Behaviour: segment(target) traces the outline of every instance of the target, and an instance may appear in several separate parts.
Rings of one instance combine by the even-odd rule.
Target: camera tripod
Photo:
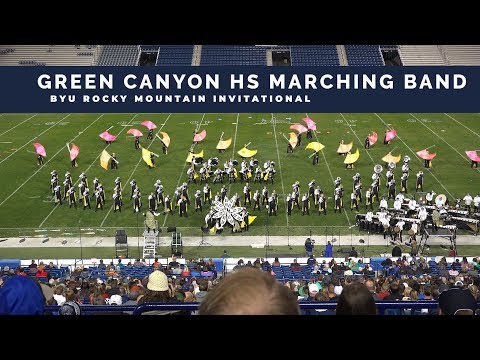
[[[206,241],[205,240],[204,233],[203,229],[201,235],[201,240],[197,248],[203,245],[206,246],[212,246],[212,244]]]

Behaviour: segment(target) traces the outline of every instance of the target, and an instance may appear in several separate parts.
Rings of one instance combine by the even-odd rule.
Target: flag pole
[[[104,131],[109,131],[112,127],[113,129],[113,125],[111,126],[107,129]]]
[[[429,149],[436,146],[437,145],[433,145],[431,146],[426,148],[425,150]]]
[[[69,152],[71,151],[68,143],[66,143],[66,146]]]

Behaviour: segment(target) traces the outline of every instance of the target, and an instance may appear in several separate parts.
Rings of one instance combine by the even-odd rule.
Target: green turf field
[[[243,114],[1,114],[0,119],[0,237],[38,234],[42,236],[43,232],[34,230],[48,230],[51,236],[67,236],[81,230],[88,235],[109,235],[119,228],[124,228],[136,235],[137,222],[142,226],[143,217],[134,214],[131,202],[126,195],[130,190],[129,182],[135,178],[143,196],[143,209],[147,210],[147,197],[156,179],[161,179],[166,193],[172,194],[176,186],[187,180],[185,160],[191,145],[194,130],[207,130],[207,138],[196,146],[194,152],[204,151],[204,158],[218,157],[221,165],[232,156],[240,161],[237,151],[250,142],[249,149],[258,149],[257,158],[261,164],[268,159],[275,161],[277,172],[273,184],[267,185],[270,191],[274,189],[280,194],[279,214],[269,218],[264,208],[247,234],[263,234],[267,224],[271,234],[284,234],[288,231],[290,235],[307,233],[311,229],[324,233],[319,227],[330,226],[347,226],[354,224],[355,212],[349,210],[349,197],[354,175],[357,171],[362,175],[363,195],[370,183],[374,165],[383,163],[380,159],[390,151],[395,155],[410,155],[412,169],[409,181],[409,194],[414,192],[416,171],[424,170],[424,191],[432,189],[438,194],[445,194],[449,199],[479,192],[479,169],[472,169],[464,150],[480,149],[480,114],[269,114]],[[98,177],[105,187],[107,202],[104,211],[70,209],[66,203],[55,208],[50,195],[50,172],[54,169],[58,170],[60,182],[64,181],[64,172],[70,171],[75,182],[82,171],[86,172],[91,185],[94,177]],[[342,177],[345,190],[345,212],[334,214],[332,198],[327,201],[328,213],[326,217],[312,211],[310,216],[302,216],[300,210],[295,210],[290,218],[286,216],[283,195],[292,190],[291,184],[298,180],[301,184],[301,192],[308,191],[308,182],[314,179],[330,197],[333,192],[333,178]],[[301,119],[307,116],[314,120],[318,126],[313,141],[319,140],[324,146],[318,166],[313,166],[310,157],[313,151],[304,149],[308,142],[304,133],[301,147],[296,149],[293,154],[286,154],[289,125],[298,122],[306,125]],[[206,212],[196,213],[191,205],[188,220],[177,215],[160,215],[158,220],[161,227],[177,226],[198,235]],[[118,136],[117,140],[106,148],[109,153],[115,152],[120,163],[118,171],[105,170],[100,167],[99,157],[106,144],[98,135],[111,126],[110,133]],[[141,151],[134,149],[133,137],[125,132],[133,127],[142,131],[141,145],[160,155],[156,160],[156,168],[150,170],[141,158]],[[346,143],[353,141],[353,151],[360,148],[360,157],[353,170],[345,170],[344,158],[335,152],[341,139]],[[163,155],[160,139],[146,140],[148,130],[139,123],[147,119],[153,121],[158,127],[155,131],[167,132],[172,140],[167,155]],[[121,213],[111,211],[114,178],[121,177],[124,189],[124,207]],[[431,169],[425,169],[415,152],[434,145],[429,151],[438,153]],[[74,143],[79,146],[78,167],[72,170],[66,143]],[[32,142],[40,142],[46,149],[45,165],[38,167]],[[367,152],[363,147],[364,138],[372,131],[379,133],[379,141]],[[219,154],[215,147],[223,131],[223,139],[232,138],[232,144],[225,153]],[[395,128],[398,135],[388,147],[382,143],[387,126]],[[228,185],[230,195],[237,193],[242,196],[243,185],[238,178],[236,184]],[[189,188],[190,197],[204,185],[191,184]],[[213,193],[220,189],[220,184],[211,185]],[[264,185],[252,184],[252,193]],[[381,191],[386,194],[385,182],[383,177]],[[397,190],[401,184],[397,172]]]

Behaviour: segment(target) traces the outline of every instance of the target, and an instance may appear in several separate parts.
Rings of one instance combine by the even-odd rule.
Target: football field
[[[112,235],[116,229],[124,228],[136,235],[138,226],[143,229],[143,215],[133,213],[133,202],[129,198],[131,180],[135,179],[142,193],[143,212],[147,211],[149,194],[154,191],[154,182],[161,179],[166,194],[172,196],[176,187],[187,181],[187,171],[189,164],[185,161],[191,146],[194,131],[206,130],[206,138],[195,146],[194,153],[204,150],[204,158],[218,157],[220,166],[227,160],[233,158],[242,161],[237,152],[248,143],[248,149],[258,151],[255,157],[261,166],[267,160],[274,160],[276,172],[273,184],[267,184],[269,191],[275,190],[279,195],[279,210],[277,216],[268,217],[266,209],[249,213],[257,216],[249,231],[238,236],[264,233],[266,228],[272,234],[307,234],[311,230],[321,233],[325,226],[346,228],[355,224],[356,212],[350,210],[350,194],[355,173],[361,173],[364,194],[370,185],[374,166],[379,163],[384,167],[380,193],[387,195],[385,184],[385,163],[380,159],[390,151],[394,155],[409,156],[411,169],[407,194],[415,194],[415,174],[421,169],[424,173],[424,190],[446,195],[448,199],[463,198],[468,191],[474,196],[480,192],[480,169],[472,168],[464,150],[480,150],[480,114],[338,113],[283,114],[278,113],[202,114],[0,114],[0,237],[13,236],[73,236],[81,230],[85,235],[105,236]],[[55,169],[62,184],[65,172],[70,171],[77,190],[80,172],[86,172],[93,195],[93,180],[96,176],[104,186],[106,193],[106,203],[103,210],[94,211],[94,199],[92,209],[70,208],[65,199],[62,206],[53,203],[50,186],[50,172]],[[286,215],[284,195],[291,192],[293,183],[299,180],[301,194],[308,192],[308,183],[314,179],[327,195],[327,215],[319,215],[311,205],[310,215],[302,216],[301,210],[295,209],[290,217]],[[162,229],[175,225],[184,232],[199,235],[209,206],[196,213],[192,204],[188,209],[188,218],[179,218],[178,213],[163,215],[163,208],[159,210],[158,223]],[[302,144],[289,154],[287,148],[290,126],[295,123],[305,125],[305,116],[316,122],[317,130],[310,140],[303,133]],[[141,156],[141,150],[134,149],[134,138],[126,132],[133,127],[143,132],[140,145],[157,154],[155,168],[149,169]],[[338,143],[342,140],[346,143],[353,142],[352,153],[358,148],[361,155],[352,169],[346,169],[343,156],[337,154]],[[341,176],[345,192],[345,212],[333,213],[333,181]],[[140,122],[150,120],[158,126],[153,133],[167,132],[171,140],[167,155],[162,154],[162,143],[156,135],[152,140],[145,139],[148,131]],[[112,192],[116,176],[122,179],[124,206],[121,213],[112,211]],[[100,165],[100,155],[105,148],[110,154],[116,153],[119,163],[118,170],[104,170]],[[304,148],[310,141],[317,141],[326,146],[320,153],[319,165],[312,165],[312,151]],[[436,155],[431,169],[424,168],[424,162],[415,153],[426,148]],[[72,169],[66,143],[79,146],[78,167]],[[231,197],[236,192],[243,201],[243,185],[238,178],[235,183],[229,184],[227,179],[225,183]],[[38,166],[34,146],[35,142],[41,143],[47,151],[43,166]],[[364,139],[373,131],[378,133],[379,141],[368,150],[364,149]],[[222,134],[224,140],[231,138],[233,142],[224,153],[219,153],[216,146]],[[118,138],[108,146],[98,135],[107,129]],[[385,131],[392,128],[398,132],[389,146],[382,143]],[[195,190],[204,188],[197,179],[197,184],[189,183],[189,195],[192,201]],[[401,160],[396,171],[397,193],[400,187]],[[265,185],[251,182],[252,194]],[[214,195],[223,185],[210,183]],[[366,212],[362,203],[360,213]]]

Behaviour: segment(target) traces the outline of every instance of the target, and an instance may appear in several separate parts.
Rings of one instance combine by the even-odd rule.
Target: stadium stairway
[[[476,66],[480,65],[480,45],[443,45],[439,47],[443,50],[445,55],[448,60],[448,65],[461,66]]]
[[[404,66],[430,66],[434,65],[438,66],[442,66],[446,65],[443,58],[438,46],[436,45],[401,45],[399,49],[400,57]]]

